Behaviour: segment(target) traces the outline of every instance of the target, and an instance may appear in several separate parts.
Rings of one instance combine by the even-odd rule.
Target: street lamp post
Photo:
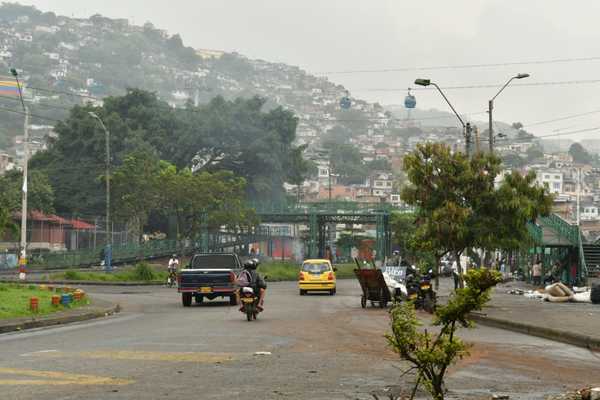
[[[465,151],[468,158],[471,152],[471,145],[472,127],[470,123],[465,123],[453,106],[443,92],[440,87],[429,79],[416,79],[414,83],[421,86],[434,86],[439,92],[450,107],[460,122],[464,130],[465,142]]]
[[[14,77],[16,81],[22,107],[25,114],[24,123],[24,151],[23,174],[22,196],[21,219],[21,227],[20,248],[21,246],[20,262],[26,263],[27,251],[27,220],[28,208],[27,204],[28,198],[28,173],[29,139],[28,135],[29,115],[29,110],[24,101],[22,91],[21,84],[19,80],[17,69],[11,69],[11,73]]]
[[[100,117],[95,112],[87,112],[90,116],[98,121],[105,133],[106,161],[105,167],[106,181],[106,227],[107,243],[105,251],[105,270],[112,270],[112,229],[110,215],[110,133]]]
[[[493,119],[492,115],[493,109],[493,104],[496,97],[515,79],[522,79],[531,76],[527,73],[519,73],[508,80],[501,88],[493,98],[489,100],[488,105],[489,129],[488,127],[489,133],[489,150],[490,154],[493,153],[494,138],[493,131]]]

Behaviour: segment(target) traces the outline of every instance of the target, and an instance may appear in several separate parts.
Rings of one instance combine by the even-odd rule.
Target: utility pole
[[[106,156],[105,169],[106,191],[106,229],[107,243],[105,251],[105,270],[112,270],[112,244],[113,240],[112,235],[112,226],[110,216],[110,133],[100,117],[95,112],[89,112],[88,114],[99,122],[105,133],[105,140]]]
[[[27,248],[27,219],[28,209],[27,205],[28,195],[28,177],[29,137],[28,133],[29,119],[29,110],[24,101],[20,82],[18,78],[18,74],[17,70],[13,68],[11,72],[16,81],[20,99],[25,116],[24,121],[24,151],[23,174],[22,196],[21,217],[21,232],[20,243],[21,251],[19,264],[24,263],[26,266]]]
[[[493,123],[493,119],[492,115],[493,109],[493,100],[489,100],[488,105],[488,116],[489,122],[488,120],[489,126],[488,125],[489,141],[489,153],[491,154],[493,153],[494,143]]]
[[[469,121],[465,125],[465,151],[467,158],[470,158],[471,154],[471,147],[472,131],[472,127]]]
[[[578,228],[580,225],[580,204],[581,184],[581,167],[577,167],[577,185],[576,210],[576,221]]]

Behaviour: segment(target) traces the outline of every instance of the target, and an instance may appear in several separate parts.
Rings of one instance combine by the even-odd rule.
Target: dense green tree
[[[28,210],[36,210],[47,213],[54,213],[54,193],[47,176],[39,171],[30,171],[28,179]],[[22,171],[8,171],[4,176],[0,176],[0,201],[4,208],[10,211],[16,211],[21,209],[23,176]]]
[[[538,159],[543,158],[544,154],[543,150],[540,146],[536,145],[532,146],[533,147],[528,148],[526,153],[527,155],[527,162],[531,162]]]
[[[581,144],[576,142],[571,145],[569,149],[569,153],[573,159],[573,162],[583,164],[587,164],[591,162],[593,158]]]
[[[98,122],[88,114],[91,110],[100,116],[110,132],[111,164],[113,168],[120,166],[127,155],[138,151],[154,153],[156,158],[170,162],[180,169],[193,166],[195,171],[215,172],[225,170],[245,179],[247,194],[256,199],[275,199],[283,197],[283,182],[297,184],[306,173],[307,167],[301,156],[303,150],[294,145],[297,120],[291,112],[278,108],[263,112],[264,100],[257,98],[229,101],[218,97],[205,106],[182,109],[173,109],[150,92],[132,89],[125,96],[105,98],[104,107],[96,108],[91,106],[75,107],[68,118],[55,127],[59,137],[53,141],[48,151],[39,153],[32,159],[31,167],[47,174],[56,194],[56,207],[59,212],[103,213],[104,195],[105,133]]]
[[[405,157],[404,163],[410,184],[403,189],[402,196],[404,201],[416,207],[418,224],[414,242],[419,250],[436,253],[437,257],[450,252],[457,260],[466,248],[478,248],[487,250],[519,248],[528,238],[527,223],[550,211],[552,199],[544,189],[534,185],[535,173],[523,176],[516,172],[506,176],[500,185],[496,187],[495,180],[500,171],[501,160],[493,155],[478,154],[469,159],[462,153],[452,153],[447,145],[435,143],[419,144],[416,150]]]

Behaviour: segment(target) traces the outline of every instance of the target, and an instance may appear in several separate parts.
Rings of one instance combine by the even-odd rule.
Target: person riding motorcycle
[[[179,265],[179,261],[176,254],[173,254],[171,259],[169,260],[168,265],[168,271],[169,273],[176,272]]]
[[[251,287],[254,291],[254,293],[259,293],[259,299],[257,307],[259,311],[263,311],[265,293],[267,286],[265,281],[261,275],[256,271],[260,263],[258,259],[249,259],[243,265],[243,269],[238,278],[238,284],[240,288],[247,287]],[[240,303],[239,290],[236,295],[238,306]]]

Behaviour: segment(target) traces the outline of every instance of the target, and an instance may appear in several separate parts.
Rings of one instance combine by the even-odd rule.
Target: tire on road
[[[192,303],[192,293],[182,293],[182,303],[184,307],[190,307]]]
[[[237,299],[235,295],[231,295],[229,298],[229,304],[232,306],[236,306],[237,304]]]
[[[204,299],[204,296],[200,294],[195,294],[194,298],[196,303],[196,304],[200,304],[203,303]]]
[[[306,294],[306,290],[302,289],[299,290],[299,295],[302,296],[304,296]]]

